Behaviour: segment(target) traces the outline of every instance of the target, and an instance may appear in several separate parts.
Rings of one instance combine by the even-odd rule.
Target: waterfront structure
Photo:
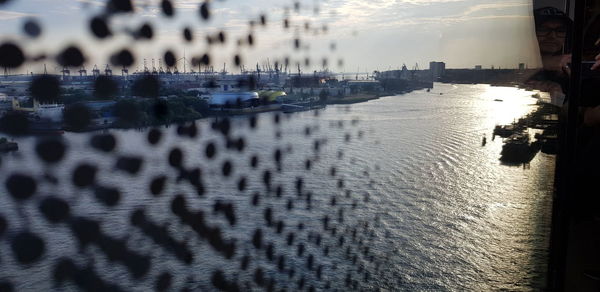
[[[439,62],[433,61],[429,63],[429,68],[431,75],[431,77],[433,81],[437,81],[438,80],[444,76],[446,67],[444,62]]]
[[[14,98],[12,100],[12,109],[16,111],[26,112],[31,114],[34,119],[39,120],[51,122],[62,122],[63,117],[64,104],[58,104],[54,103],[50,104],[41,104],[35,99],[33,99],[33,107],[30,108],[21,106],[21,100]]]
[[[221,107],[234,106],[238,105],[241,106],[248,105],[257,104],[259,100],[259,95],[255,92],[216,92],[210,95],[209,104],[212,107]]]
[[[374,79],[379,82],[384,91],[391,92],[404,92],[417,89],[428,88],[433,88],[433,83],[431,79],[426,77],[424,78],[418,74],[418,64],[411,71],[404,64],[401,70],[379,71],[374,71]]]
[[[139,94],[134,84],[145,81],[140,78],[150,76],[159,82],[160,92],[154,93],[159,97],[167,99],[178,96],[181,92],[186,96],[194,96],[205,101],[212,109],[251,107],[276,103],[285,103],[324,99],[334,99],[340,102],[356,101],[371,98],[384,92],[397,93],[424,88],[430,88],[434,85],[427,76],[427,70],[419,70],[416,64],[411,71],[404,64],[401,70],[374,72],[373,79],[357,80],[338,80],[332,72],[325,70],[304,74],[299,70],[297,74],[291,74],[278,67],[261,70],[258,66],[255,72],[243,69],[239,74],[231,74],[225,71],[217,72],[210,67],[196,72],[182,73],[167,70],[137,71],[131,74],[113,75],[110,68],[102,71],[95,65],[95,73],[88,75],[85,68],[79,69],[80,74],[66,74],[64,68],[61,75],[50,75],[59,80],[65,103],[82,102],[87,105],[95,98],[110,100],[110,104],[124,98],[135,97]],[[30,100],[29,84],[36,75],[13,75],[0,77],[0,92],[15,99],[21,103]],[[108,79],[114,84],[115,90],[108,96],[96,96],[96,89],[98,82],[106,82],[100,78]],[[103,104],[101,108],[91,109],[95,117],[102,117],[103,121],[111,116],[105,109],[110,107]],[[45,110],[45,105],[36,109],[30,108],[30,112]],[[26,110],[18,104],[18,110]],[[445,64],[439,62],[443,71]],[[14,90],[15,85],[22,88]],[[63,118],[51,118],[59,121]]]

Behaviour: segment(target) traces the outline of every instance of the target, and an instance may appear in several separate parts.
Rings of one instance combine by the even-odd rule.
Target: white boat
[[[248,103],[252,103],[253,101],[258,102],[259,98],[258,93],[254,92],[216,92],[211,94],[209,101],[210,106],[224,106],[228,105],[232,106],[240,104]]]

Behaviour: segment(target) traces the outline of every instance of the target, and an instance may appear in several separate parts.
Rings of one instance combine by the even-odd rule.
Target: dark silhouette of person
[[[534,11],[536,34],[541,54],[544,59],[553,56],[561,56],[566,52],[565,45],[567,40],[567,36],[572,26],[572,21],[565,13],[553,7],[544,7]],[[547,66],[552,64],[543,64]]]
[[[568,83],[568,69],[567,64],[570,63],[571,57],[567,44],[570,37],[570,33],[573,23],[571,19],[563,12],[556,8],[552,7],[545,7],[534,10],[535,27],[538,44],[542,61],[543,69],[531,77],[527,82],[529,86],[542,91],[548,92],[552,95],[563,95],[567,91]]]

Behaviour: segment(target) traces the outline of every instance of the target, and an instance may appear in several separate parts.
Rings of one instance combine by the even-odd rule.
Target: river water
[[[91,134],[66,133],[63,138],[67,148],[65,158],[53,165],[42,163],[35,153],[36,138],[18,138],[20,152],[3,156],[0,166],[0,214],[9,224],[0,241],[0,280],[8,280],[19,290],[76,289],[72,281],[57,286],[51,275],[59,258],[69,257],[79,268],[89,267],[102,279],[127,290],[145,291],[155,286],[158,276],[169,273],[171,289],[214,290],[214,271],[221,271],[227,281],[234,282],[243,290],[257,290],[271,282],[275,288],[327,290],[331,289],[471,291],[506,290],[539,290],[544,288],[548,251],[555,156],[538,153],[528,168],[501,165],[498,159],[502,144],[501,139],[491,140],[494,125],[509,123],[532,110],[536,101],[528,91],[484,85],[437,84],[430,92],[424,90],[351,105],[334,105],[320,111],[289,114],[260,114],[253,129],[248,117],[232,117],[230,139],[243,138],[244,149],[228,149],[223,135],[210,127],[214,120],[197,120],[198,136],[192,138],[177,135],[177,127],[161,128],[162,138],[156,146],[147,142],[148,130],[110,130],[117,142],[117,149],[107,154],[89,146]],[[66,222],[54,224],[45,220],[38,209],[40,201],[50,195],[69,201],[72,218],[83,217],[101,222],[102,234],[120,240],[129,249],[150,258],[151,268],[140,278],[135,278],[123,262],[109,260],[105,252],[95,244],[82,248]],[[206,239],[196,233],[172,212],[171,204],[178,194],[184,197],[189,211],[203,210],[206,225],[219,230],[226,242],[236,242],[232,258],[225,257]],[[144,209],[148,220],[164,227],[170,238],[187,245],[194,255],[192,262],[186,264],[130,223],[130,215],[136,209]],[[117,188],[121,195],[117,206],[106,206],[97,200],[91,187],[78,188],[72,184],[72,171],[83,162],[98,168],[95,184]],[[39,260],[31,264],[17,263],[11,244],[17,233],[29,230],[45,241],[45,251]],[[29,200],[18,202],[5,193],[4,182],[15,172],[29,174],[37,183],[37,193]],[[169,154],[175,147],[182,151],[184,169],[200,168],[204,191],[202,197],[169,163]],[[116,159],[122,156],[142,158],[139,173],[128,173],[115,167]],[[151,194],[148,187],[153,177],[166,176],[166,188],[159,196]],[[216,202],[233,205],[234,224],[222,213],[214,211]],[[206,145],[215,144],[216,155],[206,158]],[[257,229],[263,234],[260,247],[253,239]],[[228,176],[222,171],[227,161],[231,167]],[[238,190],[240,179],[245,179],[246,187]],[[482,147],[481,138],[485,134],[489,143]],[[294,241],[288,246],[289,234],[294,234]],[[253,156],[258,158],[254,168],[250,163]],[[51,184],[47,173],[59,181]],[[246,257],[249,266],[241,266]],[[271,176],[267,187],[265,176]]]

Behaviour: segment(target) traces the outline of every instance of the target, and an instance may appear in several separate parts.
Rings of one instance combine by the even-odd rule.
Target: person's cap
[[[569,27],[573,24],[572,20],[562,11],[554,7],[542,7],[544,8],[535,9],[534,14],[535,22],[536,26],[548,21],[558,21]]]

